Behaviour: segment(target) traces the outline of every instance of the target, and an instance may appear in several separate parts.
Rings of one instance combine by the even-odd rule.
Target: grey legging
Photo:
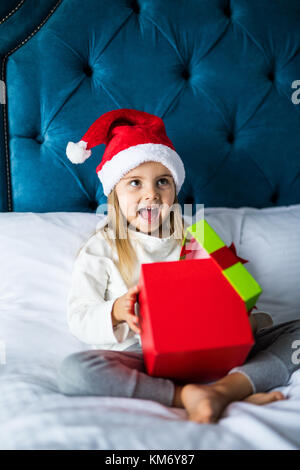
[[[66,395],[90,395],[120,397],[128,397],[152,400],[159,402],[167,406],[172,406],[176,381],[165,378],[151,377],[146,373],[142,350],[138,343],[122,351],[104,350],[90,350],[73,353],[65,358],[60,365],[57,378],[59,390]],[[300,320],[295,320],[277,325],[260,331],[255,336],[255,343],[243,365],[234,368],[228,373],[240,372],[246,375],[252,384],[253,393],[264,392],[276,387],[286,385],[292,373],[300,367]]]

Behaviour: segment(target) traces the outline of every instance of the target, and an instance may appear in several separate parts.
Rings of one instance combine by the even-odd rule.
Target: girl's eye
[[[164,181],[165,183],[163,184],[169,184],[169,182],[167,178],[162,178],[158,181]]]
[[[163,183],[163,185],[165,185],[169,184],[169,180],[166,178],[162,178],[158,180],[158,183],[162,181]],[[134,187],[138,186],[134,184],[134,185],[131,184],[137,182],[138,184],[140,183],[139,180],[131,180],[129,184]]]
[[[133,180],[131,181],[130,182],[130,186],[131,184],[131,183],[135,182],[139,182],[139,180]],[[133,186],[135,186],[134,184]]]

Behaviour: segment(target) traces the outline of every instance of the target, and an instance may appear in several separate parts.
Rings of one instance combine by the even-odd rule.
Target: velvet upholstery
[[[66,158],[65,149],[68,141],[77,142],[96,119],[105,112],[122,107],[139,109],[156,114],[164,120],[168,135],[185,163],[186,180],[179,194],[180,203],[204,204],[208,207],[264,207],[300,203],[300,106],[292,100],[294,80],[300,80],[300,0],[84,0],[2,1],[0,8],[0,43],[1,77],[6,86],[6,100],[1,104],[0,149],[0,211],[37,212],[70,211],[91,212],[107,201],[95,170],[104,152],[104,144],[94,148],[92,157],[81,165],[74,165]]]

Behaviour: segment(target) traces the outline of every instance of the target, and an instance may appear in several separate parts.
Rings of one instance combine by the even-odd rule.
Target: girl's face
[[[144,162],[126,174],[117,184],[115,188],[122,213],[130,224],[140,231],[150,233],[154,235],[159,226],[166,220],[169,215],[170,206],[174,203],[175,195],[175,186],[171,171],[159,162]],[[147,210],[147,208],[152,208],[152,210]]]

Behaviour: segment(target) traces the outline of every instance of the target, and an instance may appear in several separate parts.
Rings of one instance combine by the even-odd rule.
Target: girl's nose
[[[159,199],[158,195],[154,193],[153,194],[147,193],[144,198],[146,200],[144,201],[151,202],[157,202]]]
[[[156,200],[160,197],[159,196],[157,188],[153,187],[146,189],[145,192],[144,196],[146,200],[147,200],[151,199]]]

